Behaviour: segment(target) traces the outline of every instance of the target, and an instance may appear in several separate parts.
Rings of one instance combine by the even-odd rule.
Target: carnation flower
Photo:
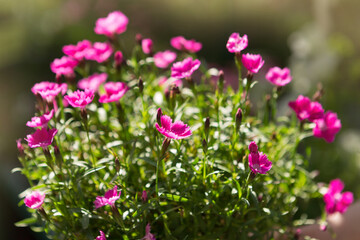
[[[155,236],[152,234],[151,233],[151,227],[149,223],[148,223],[145,230],[146,231],[145,236],[141,239],[144,240],[156,240]]]
[[[97,235],[96,240],[106,240],[106,235],[105,237],[104,231],[103,233],[100,229],[100,236],[98,236]]]
[[[176,53],[172,52],[173,51],[165,50],[167,51],[159,52],[158,52],[153,56],[154,60],[154,64],[159,68],[167,68],[169,64],[173,62],[176,58]]]
[[[202,47],[202,45],[200,42],[196,42],[194,39],[188,40],[186,39],[182,36],[176,36],[178,37],[173,37],[170,41],[171,46],[175,48],[176,49],[183,51],[187,51],[193,53],[200,51]]]
[[[324,111],[320,103],[316,102],[312,102],[309,98],[302,96],[304,95],[299,95],[297,99],[295,101],[291,101],[288,103],[289,107],[293,109],[294,110],[296,114],[298,119],[302,121],[303,120],[307,119],[312,122],[316,119],[321,118],[323,117]]]
[[[64,97],[68,102],[71,106],[76,107],[84,108],[90,103],[91,103],[94,97],[94,91],[89,89],[85,89],[85,91],[78,90]]]
[[[344,213],[351,204],[353,201],[353,195],[351,192],[347,192],[341,193],[344,187],[344,183],[339,179],[335,179],[330,182],[329,188],[323,197],[325,204],[325,209],[328,214],[331,214],[337,212]]]
[[[49,129],[44,128],[40,129],[36,129],[36,131],[32,134],[27,135],[27,138],[24,139],[27,141],[30,148],[42,147],[44,148],[52,144],[54,137],[56,134],[58,130],[56,129]]]
[[[46,127],[47,125],[47,124],[54,115],[54,109],[52,109],[49,113],[45,113],[45,114],[39,117],[36,116],[31,118],[31,121],[28,121],[26,124],[26,126],[31,127]]]
[[[174,63],[172,67],[171,68],[171,77],[182,79],[180,78],[187,78],[191,77],[192,73],[197,70],[200,66],[201,62],[197,59],[194,60],[190,57],[189,57],[181,61]]]
[[[172,124],[172,120],[169,116],[165,115],[161,115],[161,125],[160,127],[158,123],[155,123],[155,126],[158,131],[163,135],[168,138],[175,139],[182,139],[188,137],[192,135],[192,133],[189,126],[185,124],[181,121],[177,121],[173,123]]]
[[[266,75],[266,79],[271,83],[277,86],[284,86],[291,82],[292,78],[290,74],[290,70],[288,68],[284,68],[282,69],[278,67],[274,67],[270,69],[269,70]]]
[[[30,208],[35,209],[37,209],[41,207],[41,206],[44,202],[45,197],[45,193],[42,193],[38,191],[33,191],[31,194],[26,196],[24,200],[25,205]]]
[[[261,152],[258,152],[258,147],[255,142],[251,142],[248,148],[249,148],[250,152],[249,157],[248,155],[249,166],[251,170],[254,174],[260,173],[261,174],[265,174],[270,170],[272,166],[272,162],[268,160],[267,156]]]
[[[151,54],[152,52],[153,45],[153,41],[151,39],[147,38],[148,39],[143,39],[141,43],[143,52],[146,54]]]
[[[264,60],[262,59],[261,55],[257,54],[251,54],[247,53],[242,55],[242,62],[244,66],[249,72],[253,73],[257,73],[264,64]]]
[[[95,42],[92,48],[90,48],[86,51],[85,58],[89,60],[93,60],[98,62],[99,63],[105,62],[105,61],[109,59],[113,52],[113,50],[110,43],[106,42],[105,43],[101,42]]]
[[[99,101],[101,103],[107,103],[112,102],[119,101],[123,96],[129,89],[125,83],[121,82],[109,82],[104,85],[104,86],[106,93],[106,94],[100,96]]]
[[[335,135],[340,131],[341,127],[341,121],[337,118],[337,114],[330,111],[329,111],[325,113],[325,115],[321,118],[317,119],[314,121],[316,125],[313,131],[314,136],[320,138],[324,138],[326,142],[333,142],[335,138]]]
[[[97,92],[101,84],[105,82],[107,80],[108,76],[106,73],[96,73],[86,78],[80,80],[77,85],[78,87],[79,88],[85,90],[85,89],[89,89],[95,92]]]
[[[74,68],[77,66],[78,62],[78,61],[72,58],[67,56],[63,56],[63,57],[59,59],[55,59],[50,65],[51,71],[57,75],[55,76],[60,76],[62,75],[66,77],[73,77],[75,73],[74,72]]]
[[[128,19],[122,12],[118,11],[114,11],[114,12],[109,13],[107,17],[105,18],[100,18],[96,21],[96,25],[94,30],[96,34],[106,35],[106,36],[110,38],[114,37],[115,34],[120,34],[126,31],[129,20]]]
[[[94,202],[95,207],[96,209],[106,205],[115,206],[115,201],[119,199],[121,195],[121,191],[117,192],[117,186],[113,187],[115,188],[109,190],[105,193],[104,197],[100,196],[96,197],[96,199]]]
[[[62,49],[63,53],[77,60],[78,61],[82,61],[87,53],[88,50],[91,49],[92,45],[90,41],[88,40],[82,40],[84,41],[80,41],[75,45],[65,45]]]
[[[240,37],[239,33],[234,32],[234,33],[231,34],[226,45],[227,48],[230,53],[239,53],[243,50],[248,46],[248,38],[246,34],[242,37]]]
[[[59,93],[60,93],[63,95],[66,93],[67,89],[67,84],[64,83],[60,84],[55,83],[51,82],[43,81],[45,82],[36,83],[31,89],[31,90],[35,96],[36,95],[39,94],[42,98],[48,102],[52,102]]]

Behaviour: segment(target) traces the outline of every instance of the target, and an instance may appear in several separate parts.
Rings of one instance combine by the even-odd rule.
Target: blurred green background
[[[1,185],[0,190],[0,234],[3,239],[44,239],[41,234],[37,235],[26,229],[16,228],[13,223],[27,216],[26,209],[16,207],[19,201],[18,194],[27,188],[25,178],[18,173],[11,174],[11,169],[19,165],[17,159],[16,138],[23,138],[32,131],[24,125],[34,115],[34,103],[35,99],[30,90],[35,82],[55,80],[49,66],[51,60],[62,56],[61,47],[66,44],[73,44],[83,39],[94,41],[105,41],[104,37],[94,34],[93,29],[97,18],[106,16],[109,11],[120,10],[126,14],[130,21],[127,32],[121,36],[129,52],[134,44],[135,33],[139,33],[154,40],[155,51],[170,48],[169,41],[172,36],[183,35],[187,38],[193,38],[203,43],[203,50],[199,53],[200,57],[207,60],[209,64],[225,70],[225,79],[229,82],[235,81],[236,73],[232,54],[228,53],[225,47],[229,35],[233,32],[249,35],[249,46],[245,52],[261,53],[266,63],[262,71],[255,78],[261,82],[256,87],[255,101],[261,106],[262,94],[271,90],[271,86],[264,79],[264,75],[269,68],[275,65],[282,67],[288,66],[292,71],[293,81],[285,94],[281,97],[279,106],[281,115],[290,113],[287,102],[296,98],[299,93],[310,96],[316,91],[317,83],[321,82],[326,90],[322,102],[325,109],[337,112],[343,126],[334,143],[328,144],[321,139],[308,138],[298,150],[303,151],[304,146],[312,146],[312,152],[309,164],[309,169],[321,171],[316,180],[328,183],[331,178],[339,177],[346,182],[346,190],[354,191],[356,198],[360,197],[360,96],[360,31],[357,23],[360,23],[360,2],[356,0],[309,0],[299,1],[265,0],[239,1],[231,0],[131,0],[50,0],[0,0],[0,174]]]

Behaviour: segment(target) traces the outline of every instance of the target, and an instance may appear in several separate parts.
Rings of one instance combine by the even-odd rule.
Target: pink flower
[[[284,86],[291,82],[292,78],[290,74],[290,70],[288,68],[284,68],[282,69],[278,67],[274,67],[270,69],[269,70],[266,75],[266,79],[271,83],[277,86]]]
[[[143,190],[142,195],[142,197],[141,197],[144,202],[145,202],[149,199],[148,198],[146,190]]]
[[[321,118],[323,117],[324,111],[320,103],[316,102],[311,102],[309,98],[302,96],[304,95],[299,95],[297,99],[295,101],[291,101],[288,103],[289,107],[293,109],[295,112],[299,120],[303,120],[307,119],[312,122],[316,119]]]
[[[67,56],[63,56],[63,57],[59,59],[55,59],[50,65],[51,71],[57,75],[57,76],[61,76],[62,75],[66,77],[73,77],[75,73],[74,72],[74,68],[77,66],[78,62],[78,61],[72,58]]]
[[[112,102],[119,101],[123,96],[129,89],[125,83],[121,82],[109,82],[104,85],[104,86],[106,93],[106,94],[100,96],[99,101],[101,103],[107,103]]]
[[[168,138],[175,139],[182,139],[188,137],[192,135],[192,133],[189,126],[185,124],[181,121],[177,121],[173,123],[172,124],[172,120],[169,116],[165,115],[161,115],[161,128],[158,123],[155,123],[155,126],[158,131],[163,135]]]
[[[105,18],[100,18],[96,21],[96,25],[94,30],[96,34],[100,34],[105,35],[110,38],[114,37],[115,34],[120,34],[126,31],[128,23],[128,19],[122,12],[118,11],[114,11],[114,12],[109,13],[107,17]]]
[[[244,66],[249,72],[253,73],[257,73],[264,64],[264,60],[262,59],[261,55],[257,54],[251,54],[247,53],[242,55],[242,62]]]
[[[92,46],[91,42],[88,40],[82,40],[84,41],[80,41],[75,45],[67,45],[62,48],[63,53],[77,60],[78,61],[82,61],[84,58],[87,52],[87,50],[91,48]]]
[[[91,103],[94,97],[94,91],[89,89],[85,89],[85,91],[78,90],[64,97],[68,102],[71,106],[76,107],[84,108],[90,103]]]
[[[190,57],[189,57],[181,61],[174,63],[172,67],[171,68],[171,77],[182,79],[180,78],[187,78],[191,77],[192,73],[197,70],[200,66],[201,62],[197,59],[194,60]]]
[[[38,191],[35,191],[31,193],[32,194],[26,196],[24,200],[25,205],[30,208],[35,209],[37,209],[41,207],[41,206],[44,202],[45,197],[45,193],[42,193]]]
[[[24,139],[27,141],[30,148],[42,147],[44,148],[52,144],[54,136],[55,136],[58,130],[56,129],[49,129],[44,128],[40,129],[36,129],[36,131],[32,134],[27,135],[27,138]]]
[[[226,45],[227,48],[230,53],[239,53],[243,50],[248,46],[248,38],[246,34],[245,33],[243,37],[240,37],[239,33],[234,32],[234,33],[231,34]]]
[[[106,73],[96,73],[86,78],[80,80],[77,85],[78,87],[79,88],[85,90],[85,89],[89,89],[95,92],[97,92],[101,84],[105,82],[107,80],[108,76]]]
[[[329,111],[325,113],[325,115],[321,118],[317,119],[314,121],[316,125],[313,131],[314,136],[320,138],[324,138],[326,142],[333,142],[335,138],[335,135],[340,131],[341,127],[341,121],[337,118],[337,114],[330,111]]]
[[[89,60],[93,60],[99,62],[97,63],[101,63],[107,60],[112,55],[113,51],[113,50],[110,43],[106,42],[105,43],[99,42],[95,42],[92,48],[90,48],[86,51],[85,58]]]
[[[121,191],[117,192],[117,186],[113,187],[115,188],[109,190],[105,193],[104,197],[100,196],[96,197],[96,199],[94,202],[95,207],[96,209],[106,205],[115,206],[115,201],[119,199],[121,195]]]
[[[98,236],[97,235],[96,240],[106,240],[106,235],[105,237],[104,231],[103,233],[100,229],[100,236]]]
[[[28,121],[26,124],[26,126],[31,127],[46,127],[47,125],[47,124],[54,115],[54,110],[53,108],[50,112],[43,115],[39,117],[36,116],[31,118],[31,121]]]
[[[114,55],[115,65],[117,67],[119,67],[123,61],[124,60],[123,55],[121,51],[116,51]]]
[[[265,174],[270,170],[272,166],[272,162],[268,160],[267,156],[261,152],[259,154],[258,149],[258,148],[255,142],[251,142],[249,146],[250,153],[248,157],[249,165],[249,166],[251,170],[254,174],[260,173],[261,174]]]
[[[167,50],[163,52],[158,52],[153,56],[154,60],[154,64],[159,68],[167,68],[169,64],[173,62],[176,58],[176,53],[175,53],[171,51]]]
[[[181,51],[187,51],[193,53],[200,51],[202,47],[202,45],[200,42],[196,42],[194,39],[188,40],[186,39],[182,36],[176,36],[178,37],[173,37],[170,41],[171,46]]]
[[[341,193],[344,187],[344,186],[343,182],[339,179],[335,179],[331,181],[327,192],[323,197],[325,204],[325,209],[328,214],[331,214],[337,212],[344,213],[351,204],[353,201],[353,195],[351,192],[347,192]]]
[[[146,230],[145,236],[141,239],[144,240],[156,240],[155,236],[152,234],[151,234],[150,230],[151,232],[151,227],[149,223],[148,223],[146,227],[146,228],[145,232]]]
[[[64,83],[60,84],[55,83],[51,82],[43,81],[45,82],[36,83],[31,89],[34,95],[40,94],[42,98],[48,102],[52,102],[59,93],[60,93],[63,95],[66,93],[67,89],[67,84]]]
[[[148,39],[143,39],[141,43],[143,52],[146,54],[151,54],[152,52],[153,45],[153,41],[151,39],[147,38]]]

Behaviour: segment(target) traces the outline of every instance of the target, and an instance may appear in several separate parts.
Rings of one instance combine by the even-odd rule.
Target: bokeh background
[[[11,174],[11,168],[19,166],[15,139],[24,137],[32,131],[24,125],[34,114],[34,97],[29,89],[37,82],[55,80],[49,66],[51,60],[62,56],[61,47],[66,44],[73,44],[83,39],[94,41],[105,41],[104,37],[96,35],[93,30],[96,19],[105,16],[111,11],[120,10],[128,16],[130,20],[127,32],[121,35],[125,45],[130,47],[124,51],[129,51],[134,44],[135,33],[139,33],[154,40],[156,51],[170,48],[169,39],[174,36],[183,35],[187,38],[193,38],[203,43],[203,49],[199,54],[202,59],[206,59],[208,63],[225,70],[225,80],[230,83],[237,77],[232,54],[228,53],[225,47],[227,39],[232,32],[246,33],[249,38],[249,46],[246,52],[260,53],[266,62],[262,72],[255,77],[261,83],[256,86],[255,104],[262,105],[262,93],[269,92],[272,88],[264,79],[264,75],[271,66],[290,67],[294,79],[280,100],[280,114],[289,113],[287,102],[296,98],[298,94],[312,96],[316,90],[318,83],[322,83],[325,91],[322,101],[324,108],[337,112],[343,126],[334,143],[328,144],[321,139],[308,138],[298,150],[303,151],[304,146],[313,146],[308,167],[313,170],[320,170],[316,181],[328,183],[334,177],[340,177],[346,184],[346,190],[354,191],[356,199],[360,199],[360,85],[360,4],[359,0],[305,0],[301,1],[261,0],[244,1],[234,0],[101,0],[0,0],[0,195],[0,235],[2,239],[45,239],[42,234],[35,234],[25,228],[16,228],[13,223],[28,216],[25,207],[18,208],[18,194],[28,187],[25,178],[18,173]],[[316,207],[308,213],[312,217],[318,217],[321,209]]]

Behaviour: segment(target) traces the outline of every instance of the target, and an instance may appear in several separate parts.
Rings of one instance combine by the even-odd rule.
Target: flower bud
[[[219,72],[219,76],[218,85],[219,93],[222,94],[224,86],[224,73],[221,69]]]
[[[116,51],[114,55],[115,64],[115,68],[118,68],[116,69],[120,68],[121,65],[123,61],[123,55],[121,51]]]
[[[120,170],[120,162],[118,157],[115,157],[115,168],[118,173]]]
[[[143,38],[143,36],[139,33],[137,33],[135,37],[135,39],[137,43],[137,44],[141,45]]]
[[[143,190],[142,194],[142,198],[143,202],[147,202],[148,198],[146,190]]]
[[[242,121],[242,111],[239,107],[238,109],[235,116],[236,134],[237,133],[239,132],[240,125]]]
[[[210,119],[211,118],[207,117],[204,124],[204,130],[206,138],[207,139],[208,139],[210,124]]]
[[[162,112],[161,108],[158,108],[157,111],[157,119],[156,117],[157,122],[159,125],[160,127],[161,125],[161,120]]]
[[[161,155],[160,159],[161,158],[165,157],[165,154],[170,144],[171,140],[171,139],[165,137],[165,138],[162,144]]]
[[[320,230],[322,231],[326,231],[327,229],[327,225],[323,223],[324,224],[320,224]]]
[[[202,142],[202,146],[204,154],[205,153],[207,153],[208,147],[206,139],[203,139]]]
[[[249,144],[248,150],[249,148],[250,153],[257,153],[258,152],[258,148],[257,144],[253,141]]]
[[[139,91],[142,95],[144,86],[143,84],[143,81],[141,77],[139,77],[138,88],[139,86]]]
[[[56,162],[59,168],[61,169],[63,161],[63,158],[59,149],[57,145],[54,145],[54,153],[56,160]]]
[[[17,145],[17,148],[19,152],[19,156],[22,157],[24,156],[24,148],[22,144],[21,143],[21,139],[17,139],[16,141]]]

